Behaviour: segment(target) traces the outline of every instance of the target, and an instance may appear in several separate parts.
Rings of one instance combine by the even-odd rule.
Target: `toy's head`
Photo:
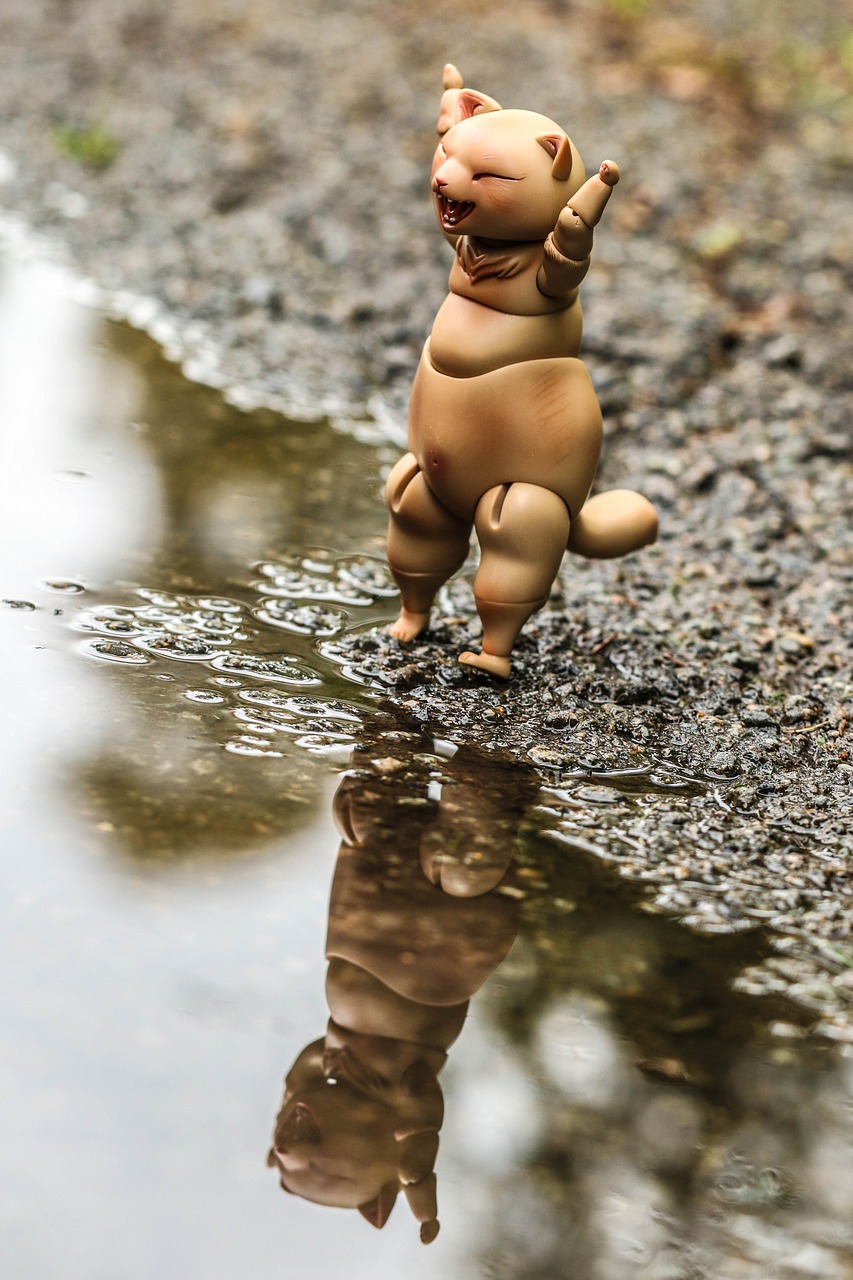
[[[398,1193],[398,1147],[394,1130],[398,1119],[394,1108],[361,1092],[342,1079],[327,1076],[324,1066],[325,1039],[307,1045],[286,1076],[284,1101],[277,1119],[268,1165],[278,1168],[282,1189],[316,1203],[357,1209],[376,1226],[384,1225]]]
[[[266,1163],[278,1171],[282,1189],[318,1204],[355,1209],[376,1228],[383,1228],[402,1189],[419,1226],[423,1243],[434,1241],[439,1229],[434,1168],[444,1104],[434,1070],[425,1059],[416,1057],[402,1074],[396,1087],[371,1065],[369,1052],[364,1062],[347,1046],[348,1034],[330,1022],[327,1037],[308,1045],[286,1076],[285,1093]],[[363,1048],[376,1038],[355,1036]]]
[[[460,91],[455,104],[455,121],[439,140],[432,166],[432,188],[441,229],[449,235],[466,234],[499,241],[543,240],[553,228],[561,210],[586,179],[583,164],[575,146],[561,128],[546,116],[523,110],[505,110],[487,96],[468,89]]]

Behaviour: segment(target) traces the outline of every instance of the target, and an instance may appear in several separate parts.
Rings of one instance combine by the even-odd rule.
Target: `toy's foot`
[[[388,634],[403,643],[410,642],[425,629],[428,624],[430,615],[429,611],[422,613],[412,612],[403,607],[397,620],[388,629]]]
[[[509,679],[511,667],[510,658],[491,654],[484,652],[477,653],[470,651],[466,651],[459,655],[459,662],[467,666],[472,666],[505,680]]]

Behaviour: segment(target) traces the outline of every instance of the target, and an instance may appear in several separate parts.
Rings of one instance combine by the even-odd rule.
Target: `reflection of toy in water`
[[[386,491],[390,514],[387,558],[402,595],[402,612],[390,632],[401,641],[412,640],[427,624],[436,590],[466,559],[472,524],[480,541],[481,559],[473,589],[484,630],[482,653],[462,653],[460,661],[507,678],[513,645],[526,620],[546,601],[566,547],[588,558],[619,557],[655,540],[658,519],[648,500],[626,489],[589,497],[601,446],[601,416],[597,398],[579,354],[582,324],[578,288],[589,267],[594,230],[619,176],[618,166],[606,161],[588,182],[575,146],[556,123],[531,111],[504,110],[490,97],[464,87],[459,71],[447,65],[438,125],[439,141],[432,168],[432,187],[440,228],[456,250],[448,292],[425,345],[413,389],[409,418],[409,451],[391,472]]]
[[[509,872],[519,815],[538,789],[522,770],[493,762],[481,775],[465,749],[442,769],[442,797],[438,806],[427,803],[428,769],[413,760],[412,746],[396,760],[383,742],[381,760],[344,778],[334,804],[342,839],[330,898],[326,992],[331,1016],[325,1037],[306,1047],[289,1072],[268,1163],[279,1170],[282,1188],[317,1203],[356,1208],[375,1226],[383,1227],[401,1189],[421,1227],[421,1240],[429,1243],[438,1232],[435,1162],[444,1107],[438,1076],[463,1025],[469,1000],[510,949],[517,929],[518,900],[496,891]]]

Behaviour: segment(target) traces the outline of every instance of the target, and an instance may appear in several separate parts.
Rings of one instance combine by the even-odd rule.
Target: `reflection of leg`
[[[390,514],[387,547],[388,564],[402,595],[402,608],[398,619],[388,631],[400,641],[411,641],[428,624],[430,608],[437,590],[464,562],[469,548],[470,525],[454,516],[438,501],[428,486],[413,454],[409,453],[396,464],[389,477],[386,488],[386,497]]]
[[[527,483],[497,486],[484,495],[477,507],[475,525],[481,548],[481,561],[474,585],[475,599],[484,630],[482,653],[463,652],[459,660],[504,678],[509,676],[511,650],[521,629],[533,612],[544,604],[557,573],[569,534],[570,523],[568,511],[562,499],[552,491]]]
[[[568,542],[568,549],[588,558],[617,558],[656,541],[659,520],[654,508],[646,498],[630,490],[615,490],[600,494],[587,502],[573,522]]]

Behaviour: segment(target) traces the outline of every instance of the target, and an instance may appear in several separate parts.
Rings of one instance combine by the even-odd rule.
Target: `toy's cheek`
[[[434,174],[436,171],[447,158],[446,153],[443,147],[440,144],[436,149],[432,161],[432,173]]]

